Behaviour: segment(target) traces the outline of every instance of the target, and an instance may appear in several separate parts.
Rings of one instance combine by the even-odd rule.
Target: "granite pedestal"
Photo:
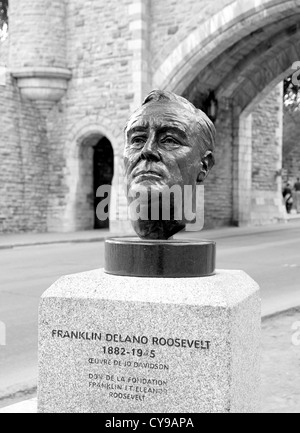
[[[39,357],[38,410],[42,413],[94,412],[107,413],[129,412],[136,413],[200,413],[259,412],[260,316],[259,286],[242,271],[217,271],[214,276],[199,278],[139,278],[108,275],[102,269],[61,278],[43,295],[40,306],[39,323]]]

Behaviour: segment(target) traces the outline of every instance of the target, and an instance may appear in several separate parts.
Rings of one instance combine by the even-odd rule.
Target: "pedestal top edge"
[[[129,302],[175,304],[202,306],[211,305],[225,307],[237,304],[259,291],[259,285],[243,271],[218,270],[215,275],[209,277],[187,278],[154,278],[122,277],[106,274],[102,269],[65,276],[56,281],[42,296],[42,302],[52,299],[86,300],[104,300],[118,302]]]

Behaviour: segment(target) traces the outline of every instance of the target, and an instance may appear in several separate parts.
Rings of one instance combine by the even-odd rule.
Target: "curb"
[[[283,315],[287,315],[296,313],[300,313],[300,306],[296,306],[298,307],[293,307],[283,310],[278,311],[273,313],[262,316],[262,323],[268,320],[276,318]]]
[[[28,243],[18,243],[14,244],[0,245],[0,250],[11,249],[21,247],[37,246],[46,245],[58,244],[77,243],[86,243],[99,242],[103,242],[106,240],[106,236],[101,238],[77,239],[64,240],[44,241]]]
[[[70,239],[37,241],[29,242],[20,242],[4,244],[0,245],[0,250],[11,249],[21,247],[25,247],[47,245],[58,244],[77,243],[81,243],[104,242],[107,238],[111,238],[131,236],[131,234],[112,234],[114,233],[99,237],[85,238],[76,238]],[[227,233],[213,234],[219,230],[218,228],[214,229],[208,229],[202,232],[203,234],[202,240],[208,240],[208,239],[217,241],[219,239],[223,239],[235,237],[250,236],[254,236],[261,233],[275,233],[283,229],[283,230],[288,229],[288,223],[296,220],[300,221],[300,216],[296,219],[291,219],[287,224],[281,225],[274,224],[274,225],[264,227],[260,226],[256,227],[257,231],[256,230],[248,232],[238,232],[232,231],[231,233]],[[178,239],[184,238],[188,239],[187,232],[184,235],[179,233]],[[235,227],[227,227],[228,229],[232,229]]]
[[[27,397],[33,397],[37,392],[37,386],[29,386],[31,387],[26,387],[15,392],[5,395],[0,398],[0,404],[2,404],[9,400],[21,399]]]

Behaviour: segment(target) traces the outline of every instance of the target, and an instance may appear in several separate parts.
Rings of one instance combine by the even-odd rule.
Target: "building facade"
[[[209,176],[205,189],[206,226],[261,224],[285,219],[281,196],[282,138],[282,79],[292,73],[292,64],[300,59],[299,30],[300,0],[221,0],[217,2],[209,0],[95,0],[91,1],[77,0],[9,0],[9,36],[0,46],[0,68],[6,67],[5,80],[0,81],[0,232],[39,231],[72,231],[105,227],[95,220],[96,188],[102,184],[118,185],[122,177],[123,129],[129,115],[153,88],[170,90],[186,97],[199,107],[209,107],[211,94],[218,101],[216,165]],[[119,217],[126,212],[125,197],[120,193],[116,199]],[[126,230],[122,221],[109,221],[112,232]]]

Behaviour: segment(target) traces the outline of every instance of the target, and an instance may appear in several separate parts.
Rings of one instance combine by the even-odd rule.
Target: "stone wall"
[[[6,86],[0,86],[0,159],[1,163],[0,178],[0,232],[20,232],[24,231],[41,232],[47,230],[48,171],[48,152],[45,125],[38,111],[31,102],[22,101],[15,81],[7,70],[6,77]],[[0,65],[7,65],[8,45],[8,39],[4,44],[0,44]]]
[[[279,173],[282,167],[283,116],[283,85],[280,84],[258,105],[252,115],[252,190],[251,213],[250,223],[261,224],[276,222],[285,219],[285,213],[283,207],[282,194],[282,180]]]
[[[233,164],[233,150],[232,146],[233,126],[232,106],[225,101],[221,101],[218,113],[218,118],[216,124],[217,133],[215,157],[215,165],[205,183],[205,227],[210,228],[220,226],[232,225],[233,216]]]
[[[252,164],[252,187],[253,191],[257,190],[262,191],[277,191],[278,187],[276,171],[281,168],[282,131],[281,126],[283,113],[282,94],[282,85],[275,88],[257,107],[253,113],[252,136],[253,161]]]
[[[61,101],[48,115],[51,178],[50,184],[48,225],[51,231],[61,230],[65,231],[92,228],[93,215],[87,209],[86,203],[93,191],[92,180],[83,175],[87,170],[82,170],[81,155],[88,154],[92,157],[92,152],[80,149],[87,143],[94,144],[93,137],[106,136],[110,141],[114,150],[116,180],[119,172],[119,157],[122,151],[123,130],[131,105],[135,98],[135,90],[132,80],[132,69],[133,51],[128,48],[132,35],[128,14],[129,3],[115,0],[109,2],[109,8],[106,1],[100,0],[87,4],[82,1],[66,0],[66,10],[67,14],[66,29],[68,50],[67,63],[72,72],[72,77],[66,95]]]
[[[229,4],[234,0],[220,0],[216,2],[209,0],[187,0],[183,1],[177,0],[167,0],[162,2],[161,0],[152,0],[151,5],[151,30],[152,34],[151,39],[152,55],[154,59],[154,67],[158,66],[166,58],[162,50],[170,40],[175,37],[177,42],[182,40],[193,30],[211,16]]]

